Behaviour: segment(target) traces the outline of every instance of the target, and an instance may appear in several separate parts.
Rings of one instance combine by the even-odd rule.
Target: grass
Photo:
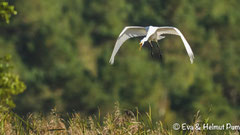
[[[163,123],[160,121],[153,124],[151,114],[151,109],[149,106],[149,111],[145,115],[146,117],[139,113],[137,108],[134,114],[132,111],[128,111],[122,112],[120,109],[118,104],[116,104],[115,109],[112,113],[108,113],[101,121],[100,116],[100,110],[98,116],[82,117],[79,113],[75,113],[71,115],[65,120],[59,115],[54,108],[49,115],[45,116],[38,114],[32,114],[28,115],[25,119],[23,119],[14,113],[10,112],[4,112],[0,113],[0,134],[11,135],[26,135],[30,134],[37,135],[132,135],[136,134],[143,135],[171,135],[175,134],[190,135],[205,135],[210,134],[205,131],[197,131],[195,130],[187,132],[179,131],[178,132],[171,129],[164,128]],[[201,121],[200,117],[199,112],[195,115],[193,124]],[[217,134],[240,134],[237,132],[233,133],[225,131]],[[143,117],[147,119],[143,121]]]

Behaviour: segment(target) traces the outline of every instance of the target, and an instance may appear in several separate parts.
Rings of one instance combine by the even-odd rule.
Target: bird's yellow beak
[[[140,46],[139,51],[141,51],[142,45],[142,43],[139,43]]]

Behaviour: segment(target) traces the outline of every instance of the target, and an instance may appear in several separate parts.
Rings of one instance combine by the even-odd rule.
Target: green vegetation
[[[164,135],[172,135],[176,134],[183,135],[202,135],[211,134],[211,131],[200,131],[196,130],[184,131],[175,131],[169,128],[160,121],[156,122],[152,122],[151,115],[150,111],[145,114],[142,114],[137,111],[136,112],[128,111],[122,111],[117,104],[115,109],[109,113],[101,120],[99,116],[88,116],[90,117],[83,116],[78,113],[74,113],[69,116],[67,116],[67,120],[64,120],[60,113],[53,109],[48,115],[36,114],[31,114],[26,117],[26,120],[20,119],[13,114],[6,113],[4,114],[0,113],[0,122],[1,126],[0,129],[0,133],[11,134],[11,135],[18,134],[28,134],[51,135],[64,135],[68,134],[75,135],[123,135],[127,134],[134,135],[155,135],[159,134]],[[230,135],[238,134],[238,131],[224,131],[220,132],[216,132],[214,133],[225,135],[229,134]],[[197,113],[194,118],[192,124],[197,123],[203,123],[202,119],[199,115],[199,113]]]
[[[3,85],[4,79],[0,78],[0,106],[6,108],[6,106],[14,107],[15,102],[16,106],[13,111],[20,115],[37,112],[48,113],[53,107],[62,113],[78,112],[85,116],[98,113],[99,107],[103,116],[113,109],[113,103],[117,101],[121,104],[121,108],[132,110],[137,106],[142,114],[151,106],[151,118],[154,122],[160,120],[169,125],[176,122],[190,122],[196,112],[200,110],[202,116],[207,117],[216,124],[223,124],[227,122],[234,124],[239,124],[240,114],[240,46],[240,29],[238,28],[240,23],[239,0],[215,0],[211,1],[207,0],[138,0],[138,3],[134,0],[77,0],[73,1],[63,0],[34,1],[30,0],[14,0],[8,5],[14,5],[19,14],[11,18],[11,24],[5,24],[11,15],[16,13],[15,9],[5,4],[0,7],[0,16],[5,20],[0,22],[0,57],[11,54],[14,68],[11,72],[6,60],[2,59],[0,71],[2,77],[9,75],[9,82]],[[169,36],[160,42],[160,46],[163,51],[164,64],[160,64],[159,60],[151,57],[150,52],[146,46],[139,53],[138,48],[138,40],[132,39],[124,44],[117,55],[113,66],[108,63],[113,48],[118,35],[126,25],[139,25],[174,26],[180,29],[190,43],[196,58],[193,65],[191,65],[180,38],[179,39]],[[18,74],[27,87],[23,93],[25,86],[14,73]],[[15,119],[11,115],[5,118]]]
[[[11,15],[16,15],[17,13],[17,12],[14,8],[14,6],[11,6],[7,3],[9,2],[1,2],[0,0],[0,19],[4,20],[6,23],[10,23],[9,22]]]
[[[23,92],[25,89],[26,88],[23,82],[20,81],[18,76],[11,72],[12,67],[13,68],[9,63],[9,62],[11,58],[10,56],[6,56],[2,58],[0,58],[0,100],[0,112],[5,111],[6,111],[10,108],[15,107],[15,105],[13,101],[13,96]]]

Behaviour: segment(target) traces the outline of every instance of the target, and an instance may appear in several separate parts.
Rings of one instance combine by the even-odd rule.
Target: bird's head
[[[147,38],[143,38],[140,42],[139,44],[140,46],[139,50],[141,50],[142,47],[147,40],[145,39]]]

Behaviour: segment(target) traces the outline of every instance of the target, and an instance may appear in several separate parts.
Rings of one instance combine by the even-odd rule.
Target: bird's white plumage
[[[119,36],[117,41],[116,42],[114,49],[112,53],[112,55],[109,62],[112,64],[114,63],[114,60],[115,56],[119,49],[125,41],[129,39],[130,38],[144,36],[148,33],[147,32],[145,28],[146,27],[132,26],[128,26],[130,27],[125,27]]]
[[[157,35],[159,35],[159,36],[163,34],[169,34],[176,35],[180,36],[184,44],[186,50],[189,56],[191,63],[193,63],[194,55],[190,46],[187,41],[183,35],[177,28],[173,27],[158,27],[157,31]]]
[[[129,39],[130,38],[143,36],[147,36],[140,42],[150,41],[148,42],[156,41],[160,40],[164,38],[163,34],[169,34],[176,35],[180,36],[183,42],[187,52],[190,58],[191,63],[193,63],[194,56],[192,50],[190,46],[183,35],[177,28],[173,27],[155,27],[151,26],[147,27],[133,26],[128,26],[127,28],[126,26],[120,34],[116,43],[109,62],[112,64],[114,63],[114,58],[119,49],[125,41]]]

